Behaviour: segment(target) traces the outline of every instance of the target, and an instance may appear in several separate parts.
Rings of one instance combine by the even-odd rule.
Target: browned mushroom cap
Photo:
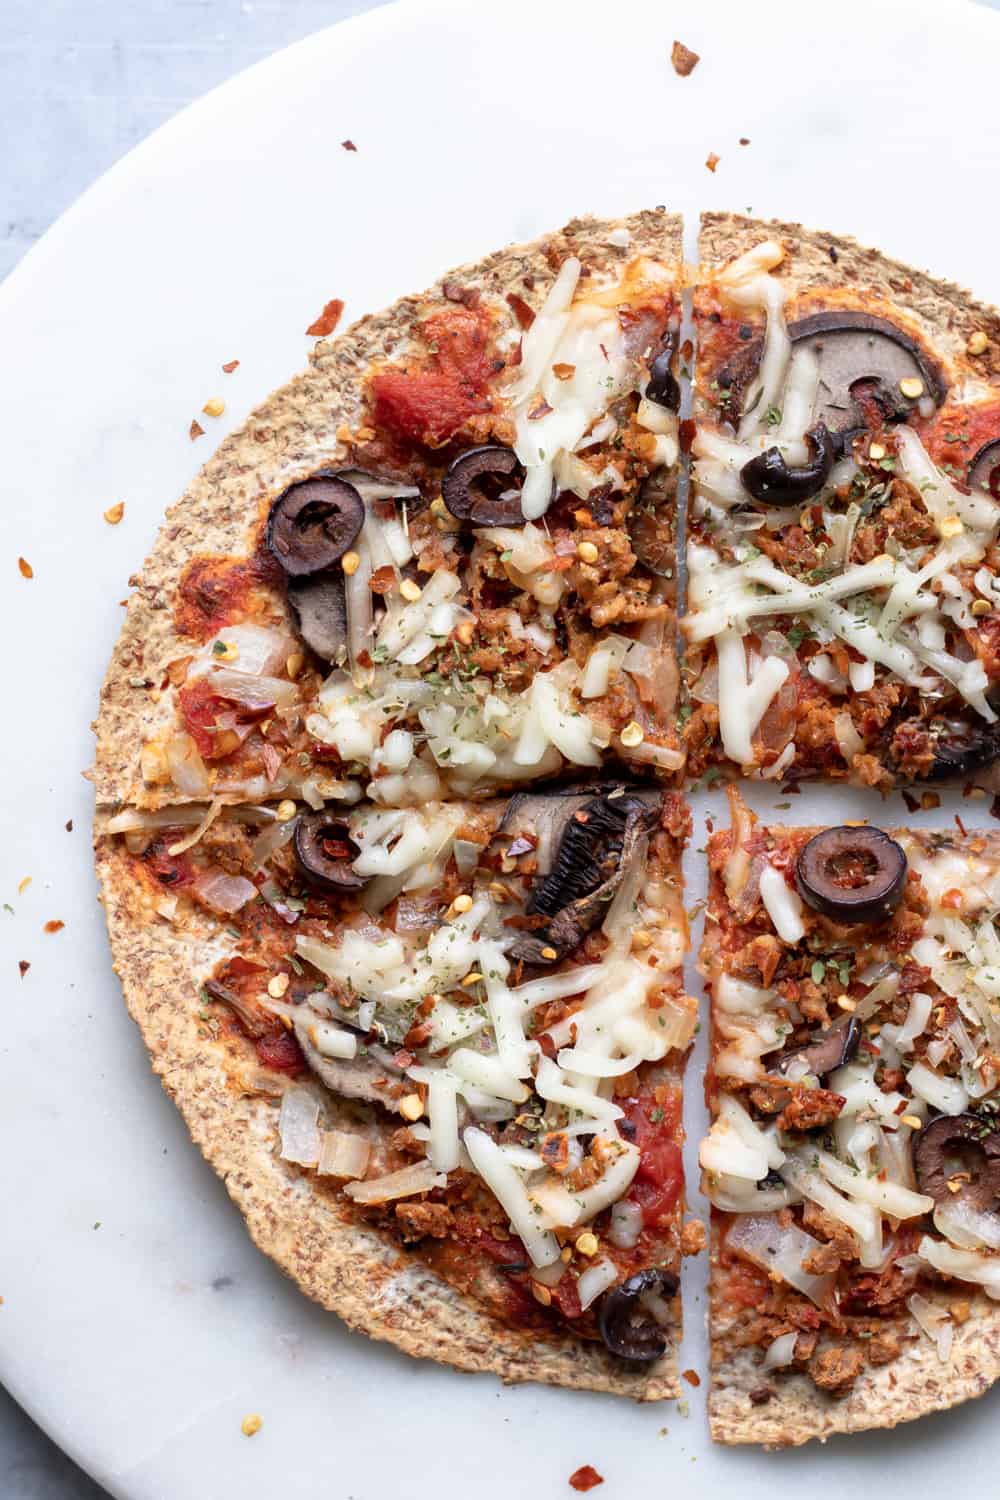
[[[307,883],[320,890],[331,892],[357,889],[365,885],[366,878],[357,874],[352,867],[352,861],[357,858],[359,852],[346,825],[333,810],[322,810],[300,816],[297,821],[293,841],[296,860]]]
[[[345,554],[362,529],[365,513],[364,503],[356,488],[345,479],[332,475],[321,475],[291,486],[273,503],[268,517],[266,543],[289,577],[308,577],[329,568]]]
[[[785,1053],[777,1061],[774,1071],[785,1075],[793,1061],[798,1060],[805,1062],[810,1073],[821,1078],[849,1062],[857,1050],[861,1032],[860,1023],[857,1018],[852,1016],[847,1023],[830,1027],[806,1045]]]
[[[823,422],[832,431],[844,431],[867,426],[863,399],[874,399],[887,421],[905,420],[924,395],[940,406],[946,390],[939,368],[909,335],[890,321],[858,310],[829,309],[792,322],[787,329],[794,347],[811,347],[820,364],[820,387],[812,422]],[[738,417],[747,390],[758,367],[762,351],[761,339],[748,344],[718,372],[718,386],[731,393],[726,412]],[[903,381],[920,380],[920,395],[906,396],[900,386]]]
[[[641,835],[656,825],[661,799],[637,796],[617,787],[573,810],[564,825],[551,870],[536,884],[525,906],[526,914],[550,919],[538,931],[521,933],[509,951],[513,959],[536,964],[554,963],[577,947],[604,914],[635,855]]]
[[[666,1332],[649,1303],[654,1299],[672,1298],[678,1290],[678,1277],[671,1271],[657,1267],[649,1267],[633,1275],[619,1286],[611,1289],[603,1298],[598,1317],[599,1330],[605,1345],[611,1353],[625,1360],[648,1363],[662,1356],[667,1346]]]
[[[982,445],[972,459],[967,472],[967,482],[971,490],[985,490],[995,499],[1000,501],[1000,437]]]
[[[342,571],[338,569],[312,577],[288,580],[288,599],[294,615],[299,635],[313,651],[326,662],[337,663],[346,658],[348,639],[348,626],[345,581]]]
[[[970,1112],[955,1116],[939,1116],[914,1135],[912,1148],[913,1166],[920,1190],[940,1203],[947,1203],[960,1196],[982,1211],[990,1207],[1000,1195],[1000,1133],[993,1124]],[[957,1179],[958,1192],[953,1192],[949,1184]]]
[[[874,924],[886,920],[899,906],[906,885],[907,861],[903,849],[883,831],[875,828],[839,826],[825,830],[809,840],[800,852],[796,865],[796,885],[804,901],[815,910],[837,922]]]
[[[512,449],[498,445],[483,445],[466,451],[453,460],[442,481],[442,498],[452,515],[475,526],[520,526],[526,523],[522,513],[520,493],[523,469],[516,454]]]

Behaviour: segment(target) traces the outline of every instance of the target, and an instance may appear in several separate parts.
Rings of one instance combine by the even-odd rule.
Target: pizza
[[[695,313],[698,346],[688,539],[685,677],[689,770],[785,780],[836,779],[879,788],[959,780],[992,787],[1000,739],[996,723],[1000,688],[997,531],[1000,524],[1000,363],[997,358],[998,314],[957,289],[834,236],[723,215],[704,217]]]
[[[136,584],[97,720],[97,861],[117,969],[160,1076],[240,1207],[255,1241],[318,1300],[370,1335],[460,1367],[657,1399],[676,1393],[683,1204],[681,1082],[697,1009],[681,986],[687,935],[680,864],[690,816],[673,783],[682,764],[674,635],[680,223],[655,211],[621,221],[589,221],[450,273],[435,287],[317,347],[310,371],[277,394],[225,443],[172,513]]]
[[[843,1432],[891,1425],[981,1394],[1000,1376],[1000,1224],[997,1210],[1000,1091],[1000,944],[994,919],[1000,902],[1000,835],[994,832],[882,830],[870,824],[817,828],[761,825],[733,790],[733,823],[709,842],[710,890],[702,964],[711,992],[710,1130],[700,1149],[704,1189],[712,1205],[710,1424],[716,1440],[782,1445]]]
[[[679,316],[680,221],[662,211],[616,222],[582,221],[535,245],[517,247],[450,273],[435,287],[317,347],[310,370],[273,397],[225,442],[172,513],[129,601],[127,620],[104,686],[95,776],[98,799],[154,808],[218,796],[251,800],[277,796],[414,806],[597,769],[610,758],[669,780],[684,764],[676,711],[674,486],[678,453],[677,331]]]
[[[677,1395],[681,1257],[704,1247],[701,1224],[684,1220],[682,1077],[699,1016],[683,980],[689,941],[682,866],[693,822],[684,794],[717,778],[919,789],[929,809],[943,787],[1000,791],[1000,314],[946,284],[839,237],[717,213],[703,218],[698,266],[683,264],[680,217],[659,209],[616,220],[587,219],[466,266],[314,347],[308,370],[275,393],[220,445],[168,518],[132,592],[95,723],[96,856],[115,964],[156,1070],[261,1246],[311,1296],[369,1335],[459,1367],[654,1400]],[[718,1441],[777,1445],[900,1421],[980,1393],[1000,1371],[997,1100],[1000,846],[994,833],[762,826],[731,787],[733,828],[712,835],[703,969],[710,986],[709,1127],[699,1154],[712,1214],[710,1426]]]

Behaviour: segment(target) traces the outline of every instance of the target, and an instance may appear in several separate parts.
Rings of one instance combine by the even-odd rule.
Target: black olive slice
[[[644,394],[646,399],[674,412],[679,411],[681,398],[680,386],[673,372],[673,362],[676,357],[678,336],[676,330],[670,330],[666,336],[660,350],[651,363],[649,378]]]
[[[753,498],[761,503],[782,506],[800,504],[812,498],[822,490],[837,459],[840,445],[823,422],[819,422],[804,435],[812,453],[811,462],[790,469],[779,447],[774,446],[747,462],[740,471],[741,484]]]
[[[356,488],[345,479],[326,474],[290,486],[272,505],[267,522],[266,543],[289,577],[305,577],[328,569],[346,553],[360,532],[365,518],[365,505]]]
[[[938,367],[910,336],[892,322],[861,311],[845,309],[828,309],[792,322],[787,331],[794,347],[809,346],[818,358],[820,369],[819,393],[813,418],[836,432],[868,427],[864,403],[873,398],[886,421],[905,420],[925,395],[940,407],[947,391]],[[728,390],[727,416],[738,420],[745,395],[759,366],[763,344],[759,339],[747,345],[721,369],[716,379],[721,389]],[[920,379],[922,389],[919,396],[906,397],[899,382]]]
[[[656,1267],[649,1267],[635,1274],[606,1294],[601,1304],[598,1319],[599,1330],[605,1345],[611,1353],[625,1360],[648,1363],[662,1356],[667,1346],[667,1332],[642,1303],[643,1297],[649,1294],[670,1298],[676,1294],[679,1283],[675,1273]]]
[[[805,1046],[783,1054],[778,1060],[774,1071],[786,1075],[793,1060],[801,1059],[806,1063],[810,1073],[821,1078],[849,1062],[856,1052],[860,1041],[861,1027],[857,1018],[852,1016],[847,1024],[829,1028]]]
[[[635,505],[626,522],[631,548],[638,560],[651,572],[662,578],[673,579],[676,571],[675,535],[672,519],[676,500],[676,476],[664,467],[656,470],[644,481]]]
[[[520,526],[525,524],[520,498],[520,461],[512,449],[498,445],[483,445],[466,451],[453,460],[442,481],[442,496],[448,509],[457,519],[470,522],[474,526]],[[517,493],[506,493],[516,487]]]
[[[926,779],[933,781],[947,781],[967,777],[992,765],[1000,755],[1000,725],[983,726],[955,724],[941,728],[935,736],[934,759]]]
[[[875,924],[887,920],[901,903],[907,876],[907,858],[901,847],[881,830],[867,826],[855,827],[840,826],[827,829],[811,838],[800,852],[796,865],[796,885],[802,898],[811,908],[841,923]]]
[[[348,639],[347,607],[344,576],[340,569],[309,578],[288,580],[288,599],[294,615],[300,636],[311,649],[326,662],[336,663],[346,658]]]
[[[320,890],[332,892],[357,889],[365,885],[367,878],[357,875],[351,866],[359,851],[351,839],[348,828],[333,810],[324,810],[301,815],[297,820],[293,841],[295,856],[303,876],[310,885]]]
[[[985,490],[994,499],[1000,501],[1000,438],[989,441],[981,446],[971,461],[967,473],[967,483],[972,491]]]
[[[914,1135],[912,1141],[913,1166],[920,1190],[940,1203],[950,1202],[961,1196],[981,1210],[989,1208],[1000,1195],[1000,1132],[982,1118],[970,1113],[954,1116],[939,1116]],[[948,1186],[957,1174],[961,1174],[957,1194]]]

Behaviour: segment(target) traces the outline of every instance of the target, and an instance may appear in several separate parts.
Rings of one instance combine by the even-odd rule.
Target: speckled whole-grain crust
[[[154,549],[132,583],[125,621],[103,684],[95,732],[98,744],[92,776],[99,805],[125,803],[148,808],[186,800],[171,789],[144,786],[138,755],[143,741],[174,720],[173,693],[155,696],[168,664],[202,644],[178,634],[173,614],[181,570],[194,558],[215,555],[243,558],[250,554],[263,517],[275,497],[290,484],[325,466],[346,466],[351,456],[337,431],[356,426],[363,410],[361,379],[373,360],[397,358],[405,351],[409,332],[429,301],[444,299],[446,284],[499,297],[514,291],[535,309],[543,302],[564,256],[576,254],[592,272],[619,272],[631,257],[644,253],[681,268],[681,217],[658,208],[616,220],[581,218],[533,242],[500,250],[478,262],[448,271],[429,291],[402,298],[385,311],[362,318],[339,336],[316,344],[307,369],[271,395],[217,449],[180,500],[168,512]],[[291,621],[283,594],[270,589],[265,605],[276,621]],[[610,243],[609,234],[628,229],[627,245]]]
[[[817,1387],[807,1374],[781,1370],[767,1373],[762,1370],[763,1350],[758,1347],[731,1348],[730,1341],[740,1313],[725,1302],[719,1264],[720,1218],[713,1209],[709,1287],[710,1381],[708,1409],[711,1438],[724,1444],[761,1444],[771,1447],[793,1446],[836,1434],[891,1427],[981,1396],[1000,1378],[1000,1305],[961,1281],[923,1294],[947,1308],[958,1298],[969,1303],[970,1313],[964,1324],[953,1323],[953,1344],[948,1360],[940,1360],[935,1346],[923,1333],[892,1363],[876,1367],[867,1364],[847,1394],[833,1397]],[[712,982],[722,970],[720,923],[709,921],[699,960],[700,971]],[[974,829],[954,840],[957,849],[975,839],[979,856],[1000,863],[1000,831]],[[933,836],[929,831],[892,829],[891,837],[927,849]],[[769,825],[778,840],[791,831],[809,837],[820,829],[791,829]]]
[[[723,1444],[761,1444],[771,1447],[797,1446],[811,1439],[877,1428],[889,1428],[983,1395],[1000,1377],[1000,1308],[984,1296],[971,1297],[969,1321],[955,1327],[951,1354],[946,1362],[940,1361],[935,1347],[925,1335],[889,1365],[866,1367],[846,1395],[835,1398],[818,1389],[807,1375],[780,1371],[768,1376],[761,1369],[763,1351],[758,1348],[726,1350],[726,1335],[731,1316],[714,1288],[711,1300],[711,1384],[707,1406],[712,1439]],[[714,1265],[717,1248],[717,1227],[712,1225],[712,1259]],[[948,1294],[928,1300],[948,1302]]]
[[[710,286],[716,269],[766,239],[779,239],[786,253],[783,262],[771,273],[787,287],[786,314],[789,321],[830,306],[857,307],[890,318],[912,334],[943,367],[952,398],[969,402],[1000,393],[1000,312],[957,285],[907,265],[847,237],[778,220],[758,220],[734,214],[712,212],[701,215],[699,285]],[[970,356],[965,348],[972,333],[985,332],[989,344],[981,356]]]
[[[279,1158],[277,1128],[279,1102],[280,1076],[263,1074],[246,1042],[220,1031],[203,1015],[198,986],[234,946],[218,921],[189,907],[176,925],[158,916],[144,883],[135,881],[132,863],[121,840],[102,834],[100,812],[95,827],[95,857],[114,960],[130,1014],[139,1026],[156,1074],[183,1116],[197,1146],[220,1177],[243,1216],[254,1242],[310,1296],[358,1331],[389,1342],[411,1356],[435,1359],[465,1371],[492,1372],[507,1382],[532,1381],[624,1395],[642,1401],[662,1400],[680,1393],[674,1347],[651,1366],[627,1368],[596,1343],[556,1334],[544,1340],[496,1321],[427,1268],[416,1256],[405,1254],[378,1233],[344,1216],[335,1193]],[[326,1126],[359,1129],[359,1108],[319,1089]]]

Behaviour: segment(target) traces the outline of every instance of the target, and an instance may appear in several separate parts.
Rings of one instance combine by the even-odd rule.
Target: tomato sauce
[[[672,1213],[678,1202],[684,1183],[682,1156],[677,1136],[679,1130],[680,1096],[676,1090],[659,1089],[662,1100],[646,1094],[624,1104],[626,1118],[634,1130],[633,1138],[640,1151],[639,1166],[626,1198],[642,1207],[644,1228],[658,1228],[664,1217]]]
[[[219,556],[194,557],[185,567],[178,587],[174,613],[175,625],[179,634],[201,641],[208,640],[228,625],[252,617],[256,595],[263,589],[279,586],[282,571],[266,549],[262,548],[248,559]]]
[[[431,315],[419,327],[428,352],[425,358],[406,367],[389,367],[373,377],[370,385],[374,426],[383,427],[411,444],[436,447],[442,445],[473,415],[489,411],[488,383],[504,365],[489,353],[490,316],[483,308],[455,306]]]

